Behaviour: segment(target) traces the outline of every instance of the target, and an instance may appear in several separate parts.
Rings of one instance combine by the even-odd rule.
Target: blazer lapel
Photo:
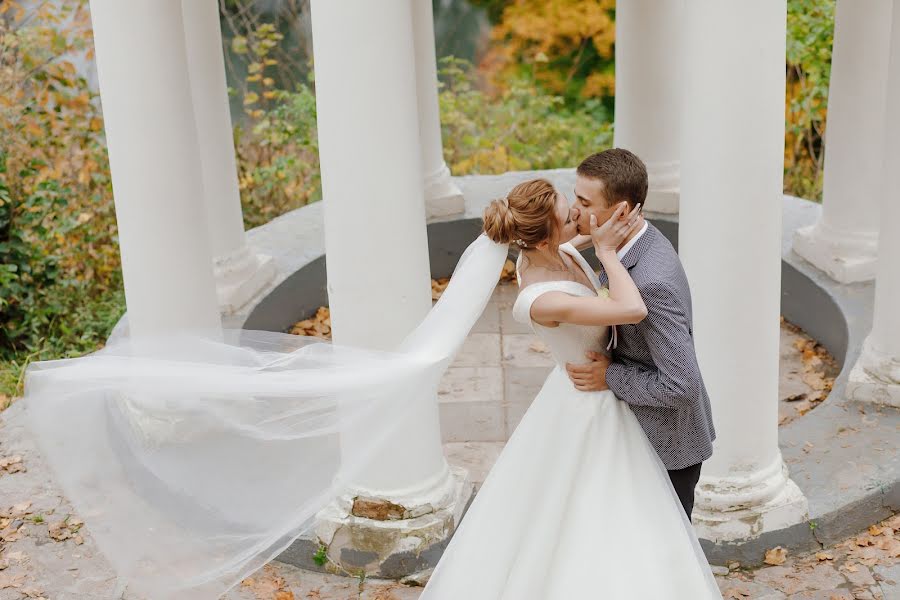
[[[623,266],[629,270],[633,268],[646,253],[654,242],[657,235],[661,235],[659,231],[652,224],[648,223],[648,228],[644,233],[621,259]],[[608,285],[608,278],[605,271],[601,266],[599,277],[603,286]]]

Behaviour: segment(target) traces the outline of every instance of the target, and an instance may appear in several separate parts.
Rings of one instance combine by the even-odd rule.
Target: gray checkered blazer
[[[607,384],[617,397],[628,403],[667,469],[675,470],[698,464],[710,457],[715,436],[709,399],[697,362],[693,337],[692,303],[687,278],[673,246],[657,228],[648,223],[648,228],[621,260],[636,284],[648,310],[647,318],[635,325],[619,325],[617,346],[613,351],[613,362],[606,371]],[[601,270],[600,279],[604,286],[609,282],[605,273]]]

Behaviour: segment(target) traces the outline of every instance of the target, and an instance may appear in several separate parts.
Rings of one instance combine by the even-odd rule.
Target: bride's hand
[[[595,249],[598,255],[605,252],[615,252],[624,241],[644,223],[640,211],[641,205],[637,204],[632,211],[625,215],[628,204],[622,201],[617,207],[608,220],[598,228],[596,216],[591,214],[589,221],[591,238]]]

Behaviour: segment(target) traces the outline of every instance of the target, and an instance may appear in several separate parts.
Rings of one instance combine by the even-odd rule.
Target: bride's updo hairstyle
[[[544,179],[536,179],[519,184],[512,189],[505,198],[493,200],[485,210],[483,217],[483,231],[488,238],[497,243],[504,244],[515,243],[521,247],[533,247],[537,244],[550,238],[556,227],[557,222],[554,216],[557,200],[557,193],[552,184]]]

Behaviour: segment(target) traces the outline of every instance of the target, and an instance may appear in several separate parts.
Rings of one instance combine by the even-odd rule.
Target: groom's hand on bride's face
[[[583,364],[566,363],[566,368],[568,375],[577,389],[581,391],[601,391],[609,389],[606,382],[606,372],[607,368],[611,362],[610,358],[600,353],[594,352],[587,352],[586,357],[590,362]]]

